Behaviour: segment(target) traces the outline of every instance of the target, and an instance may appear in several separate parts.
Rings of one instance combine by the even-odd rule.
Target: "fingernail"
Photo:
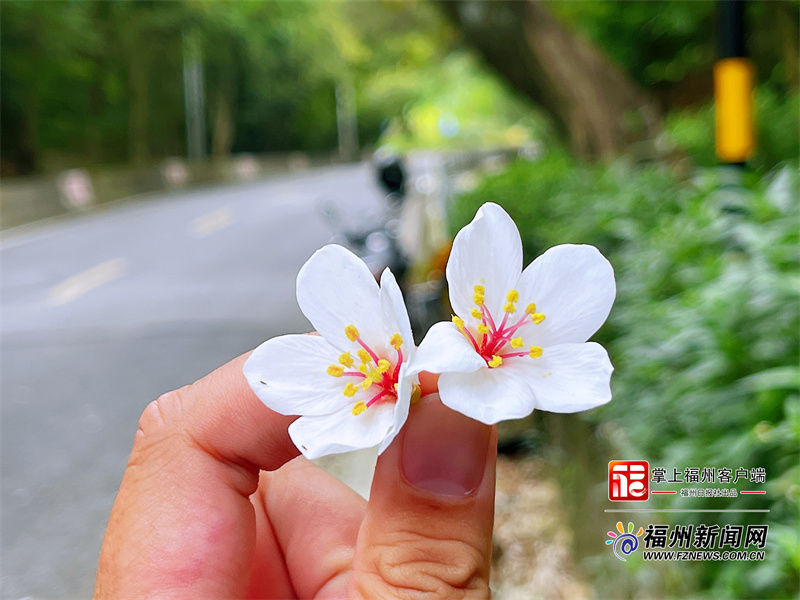
[[[471,494],[480,486],[485,470],[491,428],[446,407],[442,404],[437,394],[432,394],[423,398],[412,410],[405,427],[402,445],[401,464],[404,478],[414,487],[436,495],[461,497]]]

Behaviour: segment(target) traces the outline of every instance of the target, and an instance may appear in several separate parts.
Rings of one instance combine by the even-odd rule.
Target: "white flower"
[[[440,397],[444,405],[487,424],[527,416],[536,408],[553,412],[574,412],[591,408],[610,401],[610,376],[613,369],[604,348],[596,343],[584,343],[607,319],[615,296],[615,285],[612,266],[595,247],[586,245],[561,245],[551,248],[522,271],[522,244],[516,225],[500,206],[489,202],[480,208],[472,222],[456,235],[446,271],[450,301],[456,315],[452,321],[434,324],[420,345],[411,368],[414,372],[427,371],[441,373],[438,383]]]
[[[289,426],[290,438],[306,457],[311,458],[378,445],[380,453],[390,444],[406,420],[412,394],[419,394],[416,376],[408,373],[408,365],[415,349],[408,316],[398,284],[388,268],[382,273],[380,288],[366,265],[355,255],[340,246],[328,245],[317,251],[302,267],[297,278],[297,297],[300,308],[320,335],[287,335],[268,340],[255,349],[244,365],[244,373],[255,394],[271,409],[284,415],[303,415]]]

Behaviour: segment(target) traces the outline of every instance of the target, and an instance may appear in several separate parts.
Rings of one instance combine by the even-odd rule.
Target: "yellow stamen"
[[[538,346],[530,346],[530,350],[529,355],[530,357],[535,359],[541,357],[543,352],[542,348]]]
[[[513,303],[509,302],[504,307],[504,311],[510,314],[513,314],[516,310],[516,308]]]
[[[344,352],[346,353],[341,354],[338,359],[340,364],[346,367],[352,367],[354,363],[354,359],[349,352]]]
[[[481,310],[477,309],[471,309],[471,314],[475,319],[482,320],[483,316]]]
[[[327,369],[327,374],[334,377],[341,377],[343,374],[343,367],[338,365],[330,365]]]
[[[519,298],[519,292],[513,289],[508,292],[506,296],[506,300],[511,303],[517,302]]]
[[[380,359],[378,362],[377,371],[381,374],[386,372],[390,369],[391,365],[391,364],[388,360],[384,359]]]
[[[513,348],[519,348],[523,346],[524,345],[523,341],[521,337],[517,337],[511,339],[510,343]]]
[[[473,300],[476,305],[479,306],[483,305],[485,299],[483,294],[474,293]]]
[[[361,385],[362,390],[367,391],[372,384],[374,380],[370,377],[366,377],[362,382],[360,385]]]
[[[532,314],[536,312],[536,308],[537,308],[535,303],[529,303],[525,310],[526,314]]]
[[[352,411],[352,415],[356,416],[364,412],[367,408],[366,404],[363,402],[358,402],[353,406]]]
[[[390,341],[390,345],[394,347],[395,349],[399,349],[402,345],[403,344],[403,340],[400,334],[396,333],[391,336]]]
[[[367,366],[365,363],[361,363],[358,368],[359,372],[366,375],[367,373]]]
[[[453,316],[452,318],[452,322],[456,325],[459,330],[463,329],[464,325],[464,320],[457,316]]]
[[[488,361],[488,366],[492,368],[495,368],[501,365],[503,361],[502,357],[501,357],[497,355],[493,355],[490,361]]]
[[[416,404],[421,398],[421,388],[418,386],[413,386],[410,401],[411,404]]]
[[[352,341],[356,341],[360,336],[359,332],[355,326],[351,324],[345,328],[345,333],[348,338]]]
[[[478,331],[483,334],[488,334],[490,330],[489,326],[483,323],[482,323],[477,326]]]
[[[358,390],[358,387],[352,383],[348,383],[343,390],[343,394],[348,397],[353,397]]]
[[[480,295],[484,295],[485,293],[485,287],[481,285],[478,285],[474,286],[474,293]]]
[[[546,316],[542,313],[535,313],[532,315],[532,319],[535,324],[539,324],[543,322],[545,320]]]
[[[365,349],[362,348],[357,351],[357,354],[362,362],[363,363],[367,363],[371,362],[372,358],[370,355]]]

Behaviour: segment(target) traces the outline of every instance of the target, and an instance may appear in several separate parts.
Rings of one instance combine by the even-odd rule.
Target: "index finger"
[[[266,407],[251,390],[243,374],[243,365],[252,352],[248,352],[232,360],[190,386],[179,391],[183,396],[186,432],[207,452],[234,465],[252,472],[257,480],[258,470],[275,470],[299,454],[288,434],[287,427],[297,417],[280,415]]]
[[[95,598],[182,597],[241,597],[246,592],[256,545],[256,520],[250,497],[257,487],[259,469],[273,470],[298,454],[288,435],[287,426],[294,419],[269,410],[251,391],[241,370],[247,355],[240,356],[193,384],[167,394],[148,405],[142,415],[127,468],[115,501],[100,554]],[[268,530],[258,535],[273,535]]]

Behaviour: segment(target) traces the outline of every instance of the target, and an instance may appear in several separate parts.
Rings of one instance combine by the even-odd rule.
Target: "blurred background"
[[[594,243],[617,270],[618,298],[608,322],[597,335],[615,363],[612,403],[583,415],[536,414],[501,429],[493,585],[497,598],[796,598],[800,560],[798,533],[800,403],[798,288],[798,2],[430,1],[317,2],[217,1],[3,1],[0,7],[1,174],[2,588],[6,598],[76,598],[90,595],[102,536],[141,411],[158,394],[190,382],[268,337],[309,328],[294,301],[294,279],[300,265],[324,242],[339,242],[359,253],[376,273],[388,264],[401,278],[417,334],[449,314],[442,276],[451,237],[486,200],[504,205],[520,227],[528,261],[555,243]],[[643,459],[667,467],[765,467],[765,495],[730,498],[655,497],[650,505],[663,508],[770,509],[768,513],[678,513],[636,517],[674,524],[769,523],[765,561],[661,563],[615,560],[602,540],[616,520],[607,497],[607,462],[613,459]],[[743,102],[724,118],[719,59],[747,55]],[[364,493],[368,488],[369,455],[330,460],[324,465]]]

